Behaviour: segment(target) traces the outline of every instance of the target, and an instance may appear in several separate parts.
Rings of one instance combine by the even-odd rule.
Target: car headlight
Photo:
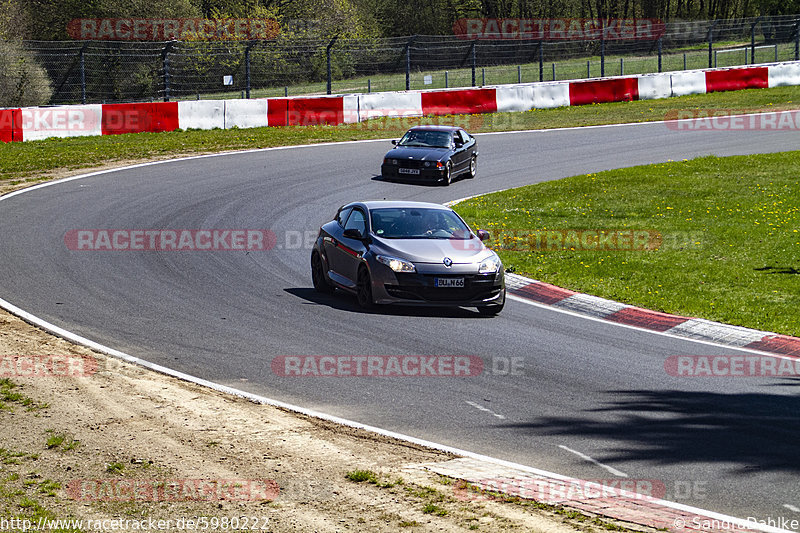
[[[493,273],[497,272],[501,266],[501,260],[497,255],[493,253],[493,255],[482,262],[479,267],[479,274]]]
[[[381,263],[387,266],[395,272],[415,272],[415,266],[410,262],[397,258],[386,256],[380,255],[376,255],[376,259]]]

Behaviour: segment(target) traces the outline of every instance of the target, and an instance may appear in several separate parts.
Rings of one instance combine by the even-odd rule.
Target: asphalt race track
[[[352,143],[251,152],[147,165],[44,187],[0,202],[0,297],[47,321],[131,355],[222,384],[374,426],[583,479],[605,479],[619,476],[665,483],[667,499],[739,517],[800,517],[788,507],[800,508],[800,399],[797,380],[678,378],[667,375],[663,362],[671,355],[741,354],[746,353],[564,314],[545,307],[510,300],[498,318],[483,318],[472,309],[450,311],[405,309],[363,314],[349,295],[319,296],[311,289],[308,248],[297,237],[330,219],[341,204],[357,199],[404,199],[443,202],[486,192],[612,168],[715,154],[720,156],[798,149],[796,131],[678,131],[654,124],[479,136],[479,171],[476,180],[457,180],[449,187],[386,183],[375,177],[389,141]],[[490,369],[473,378],[283,378],[272,373],[271,360],[279,355],[469,355],[481,357]],[[96,229],[272,229],[278,245],[270,251],[116,252],[70,251],[63,241],[67,230]],[[490,370],[513,357],[523,357],[523,371],[515,375]]]

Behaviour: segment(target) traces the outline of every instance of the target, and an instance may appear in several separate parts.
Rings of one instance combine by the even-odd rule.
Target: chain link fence
[[[305,94],[350,93],[477,86],[572,79],[742,65],[800,59],[800,15],[732,20],[681,22],[667,23],[659,39],[643,40],[604,39],[547,41],[514,39],[470,40],[453,36],[420,36],[362,40],[292,40],[281,38],[271,41],[124,42],[113,41],[25,42],[23,46],[46,70],[52,85],[50,104],[120,102],[212,98],[248,98]]]

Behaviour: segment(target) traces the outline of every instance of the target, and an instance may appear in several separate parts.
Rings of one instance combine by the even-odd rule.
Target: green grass
[[[488,228],[493,234],[493,241],[507,268],[546,282],[579,291],[656,310],[792,335],[800,335],[800,180],[800,152],[722,158],[711,157],[603,172],[543,183],[472,199],[459,204],[456,209],[475,227]],[[648,251],[597,251],[581,245],[556,249],[536,249],[530,238],[536,232],[567,229],[586,230],[653,230],[664,235],[661,247]],[[553,243],[543,248],[558,248]]]
[[[34,410],[46,408],[47,404],[41,404],[37,403],[31,398],[26,396],[18,391],[19,385],[6,378],[0,379],[0,410],[13,411],[13,405],[17,404],[27,408],[27,410]]]
[[[106,472],[115,475],[122,475],[125,469],[125,465],[119,462],[111,462],[113,463],[106,464],[105,468]]]

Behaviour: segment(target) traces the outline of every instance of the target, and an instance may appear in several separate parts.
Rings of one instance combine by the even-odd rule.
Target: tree
[[[17,42],[0,42],[0,107],[19,107],[43,105],[48,103],[52,95],[51,84],[46,72],[24,48]]]

